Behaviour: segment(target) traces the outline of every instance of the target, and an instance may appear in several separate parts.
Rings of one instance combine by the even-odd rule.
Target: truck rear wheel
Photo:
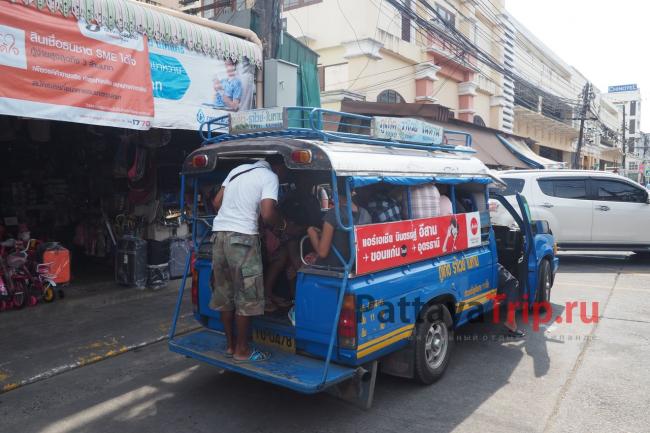
[[[420,316],[419,322],[416,327],[415,338],[415,379],[419,382],[428,385],[433,383],[441,378],[448,364],[452,349],[454,336],[453,323],[451,316],[446,306],[442,304],[435,304],[428,307]]]

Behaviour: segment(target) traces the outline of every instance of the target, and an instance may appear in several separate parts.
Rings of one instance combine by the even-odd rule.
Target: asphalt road
[[[61,432],[347,432],[646,432],[650,431],[647,412],[650,407],[650,370],[646,365],[650,355],[650,261],[605,253],[587,255],[565,254],[552,292],[553,315],[563,320],[542,325],[538,333],[531,330],[525,341],[509,342],[499,338],[500,329],[490,324],[472,324],[461,330],[462,340],[456,343],[452,361],[443,380],[427,388],[401,379],[381,375],[378,379],[374,407],[366,412],[325,394],[305,396],[230,373],[225,373],[168,352],[164,342],[154,342],[163,329],[161,323],[169,314],[169,301],[156,303],[157,311],[129,302],[114,307],[123,312],[118,321],[93,328],[87,341],[110,341],[112,329],[119,328],[119,335],[132,337],[127,350],[86,363],[59,371],[0,395],[0,432]],[[568,323],[567,302],[584,302],[586,318],[590,319],[596,302],[598,321],[580,320],[580,306],[574,309],[572,323]],[[6,340],[0,340],[0,374],[6,357],[15,366],[15,358],[7,355]],[[76,337],[65,351],[72,353],[88,342]],[[56,355],[41,348],[50,358],[50,367],[56,367]],[[93,313],[108,318],[111,306],[107,310]],[[46,337],[38,344],[48,346]]]

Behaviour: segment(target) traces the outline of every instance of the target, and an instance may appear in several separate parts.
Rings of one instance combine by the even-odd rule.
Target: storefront
[[[179,219],[179,170],[185,155],[201,143],[196,131],[203,120],[258,106],[261,90],[262,49],[259,40],[250,30],[233,27],[126,0],[102,0],[22,4],[0,0],[0,137],[0,241],[6,244],[3,255],[11,254],[12,239],[31,238],[44,242],[57,242],[70,252],[72,281],[115,279],[114,265],[117,251],[140,250],[146,267],[166,264],[172,278],[179,273],[171,269],[174,258],[173,244],[182,254],[188,230]],[[129,277],[126,283],[144,285],[149,283]],[[137,242],[124,242],[124,236],[132,236]]]

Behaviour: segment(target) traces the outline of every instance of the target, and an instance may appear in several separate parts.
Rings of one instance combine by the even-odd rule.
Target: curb
[[[129,352],[156,344],[168,339],[168,334],[163,334],[151,340],[127,346],[123,346],[115,350],[110,350],[102,355],[98,355],[85,359],[81,359],[72,363],[59,366],[16,383],[9,383],[0,388],[0,396],[9,392],[37,382],[54,377],[67,372],[103,361]],[[179,330],[176,334],[177,336],[186,334],[202,327],[200,325]]]

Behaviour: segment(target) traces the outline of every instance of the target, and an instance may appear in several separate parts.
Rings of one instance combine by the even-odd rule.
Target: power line
[[[428,64],[431,60],[425,60],[425,61],[414,63],[368,75],[360,76],[360,75],[353,79],[335,82],[329,84],[331,85],[346,84],[344,83],[355,82],[361,78],[368,78],[381,75],[400,70],[420,65]],[[367,86],[354,90],[365,90],[395,81],[392,78],[381,82],[371,84]],[[500,89],[503,87],[482,71],[479,71],[479,75],[480,75]],[[380,9],[381,13],[386,17],[394,21],[396,17],[402,16],[398,13],[392,16]],[[419,28],[413,28],[421,36],[427,37],[430,35],[425,33]],[[412,73],[407,76],[401,77],[398,79],[403,81],[405,79],[410,80],[414,77],[415,73]],[[454,58],[462,60],[459,56],[455,56]],[[352,87],[353,83],[348,86],[348,90]],[[379,7],[373,2],[372,2],[375,7]],[[449,62],[449,61],[443,63],[443,65]]]
[[[508,70],[490,55],[486,53],[469,40],[465,35],[461,33],[448,23],[444,19],[437,10],[424,0],[419,0],[422,5],[430,11],[437,17],[437,21],[441,22],[447,29],[448,34],[416,13],[404,8],[404,4],[396,0],[388,0],[393,6],[410,16],[416,21],[418,25],[430,31],[441,39],[457,47],[460,47],[490,68],[502,74],[531,88],[537,88],[525,79],[512,71]],[[553,94],[558,99],[564,99],[573,104],[575,100],[569,100]]]
[[[503,43],[486,32],[480,27],[480,26],[474,25],[475,34],[485,41],[492,43],[500,44]],[[492,19],[496,24],[500,24],[501,20],[489,10],[489,8],[479,0],[477,3],[479,7],[480,12]],[[581,90],[569,82],[561,81],[556,82],[570,93],[577,95]],[[537,65],[522,56],[517,56],[516,51],[515,54],[516,60],[521,61],[534,69],[538,69]],[[447,1],[447,4],[456,11],[459,16],[470,22],[473,21],[452,4]],[[514,43],[526,52],[526,47],[523,46],[520,41],[515,38]],[[495,9],[499,9],[491,2],[490,3]],[[440,16],[438,19],[444,21]],[[486,66],[490,66],[487,62]],[[436,12],[435,9],[432,11]]]

